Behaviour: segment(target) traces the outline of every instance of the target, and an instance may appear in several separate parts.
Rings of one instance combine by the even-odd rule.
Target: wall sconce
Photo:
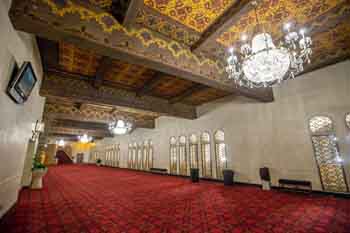
[[[45,124],[43,122],[39,122],[39,120],[37,120],[35,124],[32,124],[32,140],[34,141],[39,138],[40,133],[44,132]]]

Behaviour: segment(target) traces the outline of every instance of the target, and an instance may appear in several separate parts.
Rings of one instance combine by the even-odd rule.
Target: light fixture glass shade
[[[250,81],[255,83],[272,82],[276,80],[281,79],[285,76],[289,68],[290,64],[290,59],[289,54],[287,51],[279,49],[273,49],[269,50],[262,51],[251,56],[243,62],[242,67],[245,77]]]
[[[132,128],[132,124],[123,120],[116,120],[118,121],[111,122],[109,125],[109,129],[111,132],[112,133],[116,135],[122,135],[128,133]]]
[[[267,33],[262,33],[255,35],[253,39],[252,40],[252,50],[253,54],[259,52],[263,50],[270,49],[274,49],[275,47],[275,46],[270,35]]]
[[[65,145],[65,141],[62,139],[61,139],[57,142],[56,143],[57,145],[61,147],[64,147]]]
[[[80,142],[83,143],[89,143],[92,139],[92,137],[90,137],[86,134],[82,135],[84,136],[80,136],[78,137]]]

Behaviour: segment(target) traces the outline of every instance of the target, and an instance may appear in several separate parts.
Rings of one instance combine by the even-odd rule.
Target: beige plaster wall
[[[311,180],[315,189],[321,190],[321,186],[308,129],[308,120],[311,116],[319,114],[328,115],[334,119],[340,146],[340,152],[344,159],[348,179],[350,182],[350,141],[349,130],[345,129],[344,117],[346,113],[350,111],[350,61],[346,61],[299,77],[274,89],[275,101],[271,103],[258,103],[242,98],[234,98],[230,100],[223,100],[199,107],[198,111],[202,116],[195,120],[187,120],[168,117],[160,117],[156,122],[156,129],[152,130],[140,129],[135,130],[131,135],[102,140],[100,144],[120,143],[121,153],[121,166],[126,167],[128,143],[133,141],[140,142],[146,139],[150,139],[154,142],[155,160],[155,167],[169,168],[169,137],[183,135],[188,136],[192,133],[199,134],[205,130],[212,134],[218,129],[224,130],[228,151],[228,158],[229,166],[237,173],[236,180],[251,183],[260,183],[258,169],[263,166],[271,167],[272,180],[275,185],[279,178],[290,178]]]
[[[42,75],[42,71],[39,54],[34,37],[27,34],[18,32],[13,29],[8,17],[8,10],[10,6],[10,0],[2,0],[0,3],[0,93],[0,185],[0,217],[10,208],[17,199],[17,195],[20,185],[27,144],[31,134],[32,123],[41,118],[44,103],[44,99],[40,97],[38,92]],[[20,66],[24,61],[31,61],[35,72],[39,80],[28,101],[23,105],[17,105],[7,96],[5,92],[8,82],[8,74],[12,55]]]

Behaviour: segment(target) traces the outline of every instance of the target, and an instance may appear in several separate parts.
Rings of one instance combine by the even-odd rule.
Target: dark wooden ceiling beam
[[[173,105],[169,104],[167,100],[155,97],[147,96],[139,97],[133,92],[108,87],[104,86],[97,90],[84,80],[74,79],[67,79],[64,75],[50,74],[46,74],[40,90],[40,94],[45,97],[70,99],[70,100],[81,103],[96,104],[112,106],[116,106],[139,109],[164,115],[190,119],[195,119],[197,116],[195,107],[180,103]]]
[[[145,83],[144,86],[139,89],[136,94],[138,95],[136,96],[141,96],[149,94],[152,90],[152,89],[158,85],[161,79],[164,75],[164,74],[160,72],[156,72],[154,76]]]
[[[170,99],[169,102],[170,103],[172,104],[180,102],[186,98],[192,95],[197,92],[199,92],[208,88],[209,87],[200,84],[196,84],[186,90],[182,93],[181,94]]]
[[[230,26],[232,26],[234,22],[236,22],[242,14],[244,14],[250,10],[252,9],[251,0],[239,0],[235,1],[231,7],[230,7],[203,32],[199,40],[191,46],[191,50],[194,51],[199,50],[202,48],[206,47],[207,43],[213,42],[215,40],[224,32],[228,30]],[[260,1],[262,0],[258,0],[258,2]]]
[[[113,134],[106,130],[98,130],[84,129],[65,127],[60,127],[52,126],[44,130],[46,131],[48,135],[53,134],[60,134],[77,136],[81,135],[86,134],[92,137],[103,137],[101,138],[108,137],[113,137]]]
[[[130,0],[129,6],[124,19],[123,21],[123,25],[127,27],[129,27],[133,25],[137,16],[138,12],[144,7],[144,1],[142,0]]]
[[[198,56],[190,51],[187,47],[172,40],[167,40],[159,38],[153,35],[151,31],[145,29],[137,30],[129,30],[119,24],[112,15],[108,15],[103,10],[83,4],[79,1],[70,0],[69,4],[65,1],[46,1],[24,0],[13,0],[9,14],[12,23],[16,29],[35,34],[48,39],[56,41],[65,41],[76,45],[82,48],[93,50],[98,54],[131,63],[140,65],[189,80],[229,92],[234,93],[267,102],[273,101],[272,89],[266,89],[257,91],[252,89],[246,89],[236,86],[233,81],[227,79],[227,75],[220,61],[211,59],[203,55]],[[101,15],[104,17],[95,17]],[[92,17],[84,15],[87,14]]]
[[[80,121],[65,119],[54,119],[51,123],[51,127],[65,127],[82,129],[95,130],[108,130],[108,124],[104,123],[88,122]]]
[[[97,69],[96,75],[94,80],[94,84],[93,84],[95,88],[99,88],[102,86],[104,79],[106,73],[111,66],[113,61],[111,58],[104,56],[103,56],[100,61],[100,63]]]
[[[96,115],[95,117],[90,115],[88,116],[81,112],[70,113],[62,112],[45,112],[44,117],[47,118],[57,120],[66,120],[84,122],[90,124],[103,124],[107,125],[109,123],[113,120],[113,116],[107,117],[100,116]],[[155,127],[155,120],[153,119],[143,119],[141,120],[135,120],[134,124],[135,128],[139,128],[154,129]]]

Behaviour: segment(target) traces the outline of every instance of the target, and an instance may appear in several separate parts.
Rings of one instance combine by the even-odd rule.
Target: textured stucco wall
[[[161,117],[156,122],[156,130],[137,129],[129,136],[116,137],[112,139],[106,139],[99,143],[104,144],[121,143],[121,166],[126,167],[128,143],[135,141],[140,142],[146,139],[152,139],[154,144],[155,158],[155,167],[169,168],[169,137],[183,135],[188,136],[192,133],[199,134],[204,131],[209,131],[212,136],[216,129],[224,129],[225,137],[228,148],[228,165],[236,171],[238,181],[253,183],[260,183],[258,169],[263,166],[271,167],[271,173],[274,185],[280,177],[312,180],[315,189],[321,189],[320,181],[308,129],[308,120],[312,115],[322,114],[330,116],[334,119],[339,140],[341,154],[345,160],[347,177],[350,182],[350,145],[349,130],[345,128],[344,118],[345,114],[350,111],[350,61],[346,61],[302,76],[274,89],[275,101],[271,103],[259,103],[241,98],[228,99],[202,106],[198,109],[201,117],[195,120],[187,120],[168,117]]]
[[[7,0],[2,0],[0,3],[0,93],[0,185],[0,218],[11,205],[16,201],[21,179],[27,144],[31,134],[32,123],[41,118],[44,103],[44,99],[39,96],[39,89],[42,72],[39,53],[33,36],[23,33],[15,31],[10,22],[8,16],[8,11],[11,1]],[[24,61],[31,61],[36,74],[39,80],[28,101],[23,105],[17,105],[7,96],[5,92],[8,82],[8,74],[12,55],[19,65]]]

